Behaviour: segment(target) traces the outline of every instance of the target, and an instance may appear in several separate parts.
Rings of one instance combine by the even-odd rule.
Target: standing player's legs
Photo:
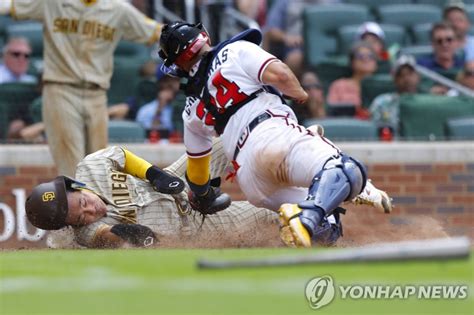
[[[342,202],[350,200],[359,194],[365,185],[365,172],[360,164],[352,158],[339,155],[339,150],[331,143],[322,137],[309,135],[305,128],[290,119],[273,119],[254,129],[242,151],[247,151],[239,157],[242,168],[238,174],[240,183],[244,192],[249,200],[259,206],[269,206],[274,208],[275,204],[267,196],[275,196],[275,202],[283,201],[278,193],[282,188],[291,186],[308,187],[307,202],[303,202],[305,198],[300,199],[298,206],[284,207],[280,210],[283,224],[289,225],[295,237],[295,245],[310,246],[312,236],[317,237],[321,224]]]
[[[296,204],[283,204],[280,210],[282,224],[288,226],[294,238],[290,243],[299,246],[311,246],[311,239],[318,241],[321,236],[319,232],[322,226],[327,225],[326,220],[341,203],[351,200],[361,193],[365,186],[367,179],[365,169],[360,162],[349,156],[337,152],[337,148],[328,140],[317,135],[311,139],[305,135],[295,142],[285,161],[291,183],[295,185],[304,185],[309,188],[307,197]],[[329,157],[322,158],[317,152],[322,150],[328,152],[334,151]],[[293,133],[295,139],[299,136]]]
[[[108,122],[107,101],[106,92],[100,88],[96,90],[83,90],[84,95],[82,104],[85,114],[84,119],[86,134],[86,154],[89,154],[106,147],[108,142]]]
[[[82,90],[65,84],[60,84],[46,83],[43,89],[43,103],[42,114],[49,146],[52,156],[60,174],[73,177],[75,174],[75,168],[77,164],[85,155],[85,140],[83,116],[78,101]]]

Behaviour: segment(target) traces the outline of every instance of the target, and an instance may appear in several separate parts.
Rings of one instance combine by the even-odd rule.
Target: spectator
[[[417,93],[420,82],[420,77],[415,68],[416,62],[412,56],[402,56],[395,62],[392,73],[396,89],[396,93],[387,93],[377,96],[373,101],[370,107],[372,118],[380,131],[384,128],[388,127],[393,135],[399,135],[399,98],[401,94],[408,93]]]
[[[247,16],[256,21],[261,26],[265,25],[266,20],[267,6],[267,0],[235,0],[235,5],[238,10]]]
[[[465,64],[463,68],[458,74],[456,78],[457,83],[474,90],[474,61],[470,61]],[[431,90],[432,93],[436,94],[449,96],[454,97],[459,96],[460,92],[458,90],[441,85],[435,85]]]
[[[271,7],[267,17],[267,23],[265,29],[265,48],[282,60],[287,64],[296,75],[300,75],[302,71],[303,61],[304,58],[302,48],[304,44],[302,35],[303,31],[302,13],[305,6],[310,5],[328,3],[336,3],[340,1],[336,0],[292,0],[290,5],[290,0],[276,0]],[[275,45],[279,46],[276,49]]]
[[[359,27],[357,31],[357,40],[361,40],[370,44],[378,57],[380,61],[389,61],[389,55],[385,48],[385,34],[379,24],[374,22],[366,22]]]
[[[14,37],[9,40],[3,49],[3,63],[0,67],[0,84],[4,83],[19,82],[27,82],[32,83],[36,82],[36,77],[27,74],[29,66],[29,59],[32,51],[29,43],[26,38],[18,37]]]
[[[139,104],[139,97],[136,95],[130,95],[124,102],[115,104],[108,106],[108,110],[109,118],[113,120],[119,120],[126,119],[135,120],[137,112],[139,108],[143,103]],[[139,71],[139,75],[142,80],[159,80],[164,74],[159,70],[160,66],[156,62],[152,61],[146,61],[141,67]]]
[[[367,119],[369,115],[368,111],[362,107],[361,88],[361,81],[365,78],[373,74],[377,69],[377,57],[371,45],[365,42],[359,42],[354,45],[349,55],[349,59],[352,72],[352,76],[349,78],[342,78],[335,81],[330,85],[327,100],[329,106],[336,106],[339,104],[343,105],[351,104],[356,107],[356,117],[363,119]]]
[[[474,90],[474,61],[469,61],[471,62],[466,62],[463,69],[458,76],[457,81],[462,85]]]
[[[420,57],[417,61],[418,64],[434,71],[442,73],[446,71],[455,71],[461,69],[463,65],[463,59],[456,55],[456,39],[453,27],[445,23],[435,23],[431,30],[431,41],[434,53],[424,57]]]
[[[179,80],[172,77],[166,76],[158,81],[158,87],[157,98],[153,101],[141,107],[137,114],[136,121],[142,125],[147,131],[156,130],[160,132],[160,138],[169,138],[169,135],[174,131],[173,116],[173,109],[172,102],[176,95],[177,91],[179,88]]]
[[[41,106],[42,108],[42,91],[43,85],[41,80],[39,80],[35,88],[40,96],[31,102],[31,104],[25,104],[25,108],[20,111],[9,123],[7,134],[7,140],[11,140],[15,141],[24,140],[31,142],[45,142],[44,129],[44,124],[42,121]]]
[[[113,53],[119,41],[123,39],[150,45],[156,42],[160,35],[161,25],[148,18],[127,2],[123,1],[77,1],[61,0],[49,1],[23,0],[21,1],[0,1],[0,14],[10,14],[16,19],[32,19],[43,23],[44,59],[43,118],[50,150],[59,173],[73,177],[76,165],[86,154],[94,152],[106,146],[108,139],[107,93],[113,69]]]
[[[316,118],[325,118],[326,116],[323,88],[317,75],[315,71],[311,70],[305,70],[299,79],[303,88],[308,94],[308,99],[305,103],[301,104],[296,104],[292,106],[295,113],[299,122],[302,123],[306,120]]]
[[[465,6],[463,2],[458,0],[448,1],[444,9],[443,13],[443,17],[444,21],[450,24],[454,29],[457,39],[458,49],[460,49],[464,52],[465,60],[470,61],[474,60],[474,36],[468,35],[470,27],[470,21],[468,16],[466,10]]]

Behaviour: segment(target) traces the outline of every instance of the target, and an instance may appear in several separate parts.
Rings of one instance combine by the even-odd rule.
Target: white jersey
[[[314,134],[299,124],[292,110],[284,104],[278,95],[263,91],[232,115],[223,131],[222,138],[224,150],[229,159],[233,161],[238,143],[239,150],[234,162],[238,182],[248,201],[254,205],[277,211],[282,203],[297,203],[304,200],[315,175],[323,168],[324,164],[330,157],[338,154],[340,150],[325,138]],[[213,59],[210,67],[207,85],[210,96],[210,102],[223,112],[236,104],[246,100],[249,96],[263,88],[262,76],[267,66],[273,62],[281,62],[275,57],[254,44],[244,40],[240,40],[224,46]],[[195,98],[188,98],[183,117],[185,124],[185,143],[188,156],[198,157],[208,155],[212,146],[211,138],[213,134],[212,117],[206,111],[202,102]],[[255,126],[250,133],[248,127],[252,120],[264,112],[267,113],[267,118]],[[199,65],[195,65],[190,72],[191,77]]]
[[[91,83],[96,84],[104,89],[108,88],[113,69],[113,53],[119,41],[123,39],[150,44],[155,42],[159,37],[161,25],[148,18],[127,2],[118,0],[13,0],[11,8],[12,16],[19,19],[32,19],[43,22],[44,55],[44,69],[43,80],[53,82],[75,84]]]
[[[258,91],[263,87],[262,76],[267,66],[273,62],[280,62],[277,58],[251,42],[241,40],[224,46],[213,59],[207,83],[212,102],[219,108],[226,109],[246,99],[253,93]],[[223,134],[223,144],[227,157],[231,160],[239,137],[244,128],[257,116],[267,109],[271,109],[275,112],[295,118],[293,111],[281,101],[279,96],[264,92],[238,110],[229,120]],[[210,153],[212,142],[212,138],[215,134],[211,117],[198,98],[188,97],[186,101],[186,105],[183,116],[185,126],[184,139],[188,155],[192,157],[204,156]],[[190,76],[194,75],[191,70]]]

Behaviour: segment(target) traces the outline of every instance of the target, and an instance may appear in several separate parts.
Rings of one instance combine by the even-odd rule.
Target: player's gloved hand
[[[183,191],[185,186],[183,181],[178,177],[173,176],[164,171],[156,166],[152,166],[148,168],[146,173],[146,177],[149,181],[155,190],[161,193],[168,194],[178,194]]]
[[[214,214],[225,209],[231,205],[231,199],[229,195],[225,193],[221,193],[220,188],[210,186],[207,192],[203,195],[198,195],[191,190],[189,191],[188,196],[189,201],[190,205],[194,210],[199,212],[205,215]]]
[[[147,247],[157,243],[158,239],[152,230],[146,226],[138,224],[118,224],[111,227],[110,231],[129,243],[135,246],[140,247]]]
[[[220,178],[216,178],[212,180],[208,180],[205,184],[199,185],[194,183],[190,181],[186,172],[185,176],[190,189],[188,193],[188,197],[189,203],[192,209],[199,212],[204,215],[213,214],[219,211],[226,209],[231,203],[231,199],[229,195],[221,192],[220,187]]]

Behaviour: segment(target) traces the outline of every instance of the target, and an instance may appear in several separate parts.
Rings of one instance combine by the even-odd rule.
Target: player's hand
[[[308,99],[309,96],[308,95],[306,92],[306,91],[303,90],[301,94],[297,97],[295,97],[293,98],[296,103],[301,104],[305,103]]]
[[[191,208],[205,215],[214,214],[225,209],[231,205],[231,199],[229,195],[225,193],[221,193],[220,188],[214,187],[211,186],[206,194],[201,196],[196,195],[194,192],[190,191],[189,190],[188,197]]]
[[[184,190],[185,186],[183,181],[179,177],[173,176],[166,172],[155,166],[151,166],[147,171],[146,176],[150,183],[156,191],[166,194],[178,194]]]
[[[299,35],[288,35],[290,34],[284,36],[284,42],[286,46],[294,48],[302,46],[303,42],[303,37]]]
[[[129,243],[135,246],[140,247],[148,247],[155,244],[159,241],[156,236],[152,230],[146,226],[138,224],[118,224],[113,226],[110,230],[111,233],[113,233]]]

